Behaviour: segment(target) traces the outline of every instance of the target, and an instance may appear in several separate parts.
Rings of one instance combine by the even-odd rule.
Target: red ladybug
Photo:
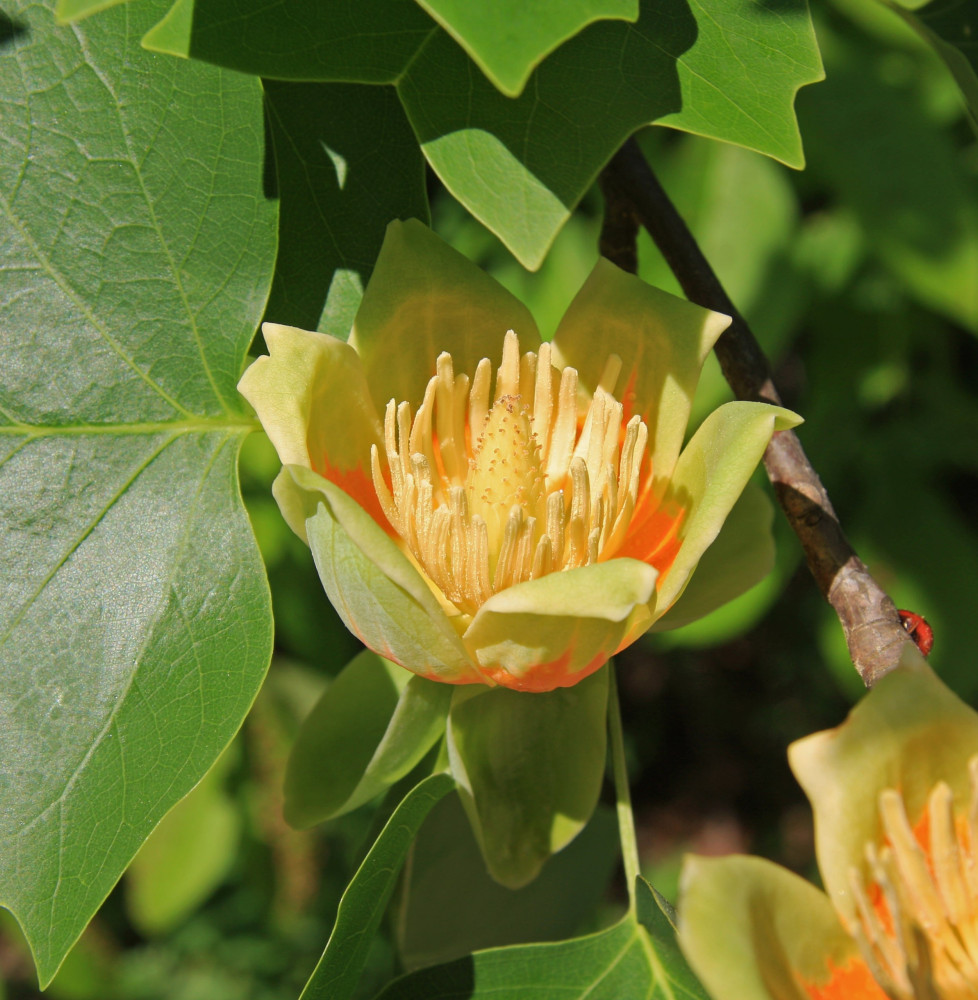
[[[903,626],[915,643],[922,654],[927,657],[933,648],[934,634],[932,628],[924,618],[910,611],[901,609],[897,611]]]

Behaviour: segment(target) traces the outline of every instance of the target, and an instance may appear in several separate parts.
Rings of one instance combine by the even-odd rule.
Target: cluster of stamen
[[[895,1000],[953,1000],[978,997],[978,817],[978,757],[970,762],[972,794],[968,817],[955,818],[952,789],[941,781],[929,795],[926,817],[926,839],[910,826],[901,794],[889,788],[880,795],[880,811],[886,842],[881,849],[868,845],[866,855],[872,881],[868,887],[855,869],[849,874],[859,919],[852,930],[871,972],[887,995]]]
[[[622,430],[623,406],[612,394],[622,366],[619,357],[610,356],[581,426],[578,419],[578,373],[574,368],[554,369],[549,343],[520,356],[517,334],[507,332],[493,393],[491,363],[482,358],[472,377],[454,372],[452,356],[441,353],[416,414],[407,402],[388,402],[385,417],[385,448],[389,485],[377,446],[372,449],[372,480],[384,514],[432,581],[457,608],[470,615],[496,591],[551,572],[583,566],[612,557],[623,541],[637,503],[649,431],[639,416],[633,416]]]

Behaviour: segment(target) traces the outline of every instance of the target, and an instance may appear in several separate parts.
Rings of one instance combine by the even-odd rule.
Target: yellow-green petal
[[[791,411],[761,403],[731,402],[720,407],[708,416],[684,449],[679,459],[666,496],[686,508],[687,513],[680,528],[681,545],[671,566],[659,582],[653,614],[655,618],[662,617],[684,590],[697,564],[717,537],[724,522],[760,461],[773,433],[798,425],[802,420]]]
[[[851,962],[862,962],[855,945],[843,929],[828,898],[802,878],[763,859],[740,856],[712,858],[688,856],[682,870],[678,917],[679,941],[688,962],[714,1000],[810,1000],[804,984],[825,985],[834,970],[845,969]]]
[[[300,467],[287,465],[277,479],[274,492],[290,525],[306,512],[305,533],[326,593],[344,623],[369,649],[429,679],[455,683],[485,682],[468,656],[456,632],[424,579],[391,539],[359,505],[335,485]]]
[[[353,469],[364,469],[369,480],[371,444],[383,445],[383,429],[368,390],[362,363],[353,348],[331,336],[266,322],[262,328],[270,354],[256,359],[244,374],[237,387],[253,407],[284,465],[301,465],[327,476],[329,468],[341,472]]]
[[[882,678],[839,727],[803,738],[789,747],[789,764],[812,803],[815,815],[816,849],[824,885],[841,913],[848,918],[853,913],[847,876],[852,865],[865,871],[865,845],[870,842],[878,846],[881,838],[878,798],[881,791],[889,787],[901,792],[910,824],[915,825],[923,814],[929,792],[940,780],[950,785],[959,814],[967,814],[972,794],[967,762],[978,753],[978,715],[943,684],[913,645],[907,643],[898,668]]]
[[[420,403],[440,352],[452,353],[456,372],[472,375],[483,356],[489,358],[494,367],[500,363],[504,336],[510,328],[517,333],[523,351],[536,350],[540,342],[538,330],[527,308],[492,278],[416,220],[390,222],[379,256],[356,316],[350,341],[362,358],[374,402],[381,412],[390,399]]]
[[[592,392],[600,380],[609,354],[617,354],[624,362],[615,393],[625,404],[626,416],[637,413],[643,416],[649,428],[649,448],[656,482],[671,475],[682,445],[702,364],[717,338],[729,324],[731,319],[655,288],[601,258],[562,319],[553,339],[559,362],[577,368],[582,385]]]
[[[619,648],[630,627],[635,608],[644,609],[654,590],[657,574],[653,568],[635,559],[614,559],[606,562],[554,573],[501,590],[483,603],[462,638],[472,658],[478,663],[483,674],[505,687],[538,692],[571,685],[597,670]]]
[[[724,522],[719,534],[699,561],[688,584],[674,605],[652,627],[652,631],[663,631],[681,627],[699,619],[739,596],[762,580],[774,568],[775,546],[771,529],[774,513],[772,504],[763,490],[749,482]]]
[[[447,740],[451,770],[491,876],[513,890],[534,879],[547,858],[570,842],[586,824],[597,803],[605,770],[608,670],[602,670],[573,687],[536,695],[499,688],[490,689],[466,688],[455,691],[448,719]]]

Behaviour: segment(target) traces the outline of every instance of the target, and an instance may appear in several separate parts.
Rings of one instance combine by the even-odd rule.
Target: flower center
[[[611,355],[581,426],[578,421],[578,372],[569,366],[558,372],[552,365],[550,344],[520,356],[517,334],[509,330],[490,397],[491,363],[482,358],[473,377],[455,375],[451,354],[441,353],[416,414],[406,402],[389,401],[385,416],[385,449],[390,482],[385,478],[377,446],[371,450],[373,484],[385,515],[431,580],[456,607],[470,615],[496,591],[551,572],[583,566],[613,557],[624,540],[638,501],[648,436],[646,424],[634,415],[622,429],[623,406],[612,394],[622,365],[618,356]]]
[[[851,930],[871,971],[888,996],[897,1000],[953,1000],[978,997],[978,816],[978,756],[969,763],[972,793],[968,817],[955,819],[952,791],[944,781],[935,786],[929,797],[927,808],[916,829],[910,826],[901,794],[890,788],[880,794],[880,815],[887,843],[878,850],[870,843],[866,850],[872,881],[867,889],[859,872],[854,869],[849,876],[858,911],[858,924]]]

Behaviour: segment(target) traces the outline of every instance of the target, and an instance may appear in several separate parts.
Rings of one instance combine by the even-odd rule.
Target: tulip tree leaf
[[[691,8],[684,0],[646,1],[636,24],[610,20],[593,23],[538,65],[521,96],[515,100],[498,93],[447,34],[436,36],[421,50],[397,85],[426,157],[451,192],[529,268],[536,268],[576,203],[623,140],[643,124],[658,123],[742,145],[800,168],[804,161],[792,103],[798,87],[822,78],[821,64],[805,0],[788,0],[774,9],[750,0],[705,0]]]
[[[499,885],[489,876],[459,798],[451,794],[433,809],[414,842],[399,896],[399,911],[395,921],[400,959],[408,970],[449,961],[478,949],[543,940],[562,940],[588,924],[618,863],[620,851],[615,811],[601,805],[579,836],[545,864],[538,879],[516,892]]]
[[[472,4],[469,0],[418,0],[419,4],[457,41],[496,87],[508,96],[518,96],[535,66],[550,52],[590,23],[603,18],[617,18],[633,21],[638,17],[639,0],[546,0],[528,5],[522,0],[499,0],[491,5]]]
[[[266,312],[268,320],[309,330],[319,329],[345,340],[391,218],[428,219],[424,161],[393,88],[356,85],[265,81],[268,118],[275,151],[277,183],[280,200],[280,239],[276,270]]]
[[[678,945],[676,938],[676,913],[673,907],[640,875],[636,880],[636,906],[637,918],[649,936],[659,964],[659,978],[668,980],[668,988],[663,990],[665,996],[695,998],[699,1000],[710,1000],[709,996],[689,967]]]
[[[639,893],[641,923],[631,912],[618,923],[600,933],[557,943],[523,945],[485,950],[454,961],[415,972],[392,982],[375,1000],[452,1000],[463,997],[467,1000],[550,1000],[558,995],[563,1000],[619,1000],[624,997],[654,1000],[707,1000],[707,996],[687,968],[670,934],[653,918],[649,908],[656,905],[650,900],[643,901],[641,885]],[[644,924],[647,918],[655,929],[652,935]]]
[[[368,650],[355,657],[331,684],[303,723],[291,753],[285,780],[285,817],[294,826],[305,827],[349,811],[374,797],[409,773],[443,734],[453,687],[420,677]]]
[[[413,0],[331,0],[327,4],[313,0],[274,0],[270,3],[243,5],[236,0],[177,0],[169,13],[147,33],[142,43],[151,50],[197,59],[266,77],[285,80],[375,83],[394,83],[426,39],[439,29]]]
[[[39,3],[9,12],[28,27],[7,46],[0,69],[0,109],[1,317],[5,353],[0,382],[0,901],[16,915],[31,945],[43,986],[156,823],[202,776],[233,736],[255,695],[270,657],[271,625],[267,586],[235,480],[238,447],[253,424],[244,414],[234,387],[267,294],[275,243],[275,206],[261,197],[262,119],[260,88],[255,80],[144,54],[138,40],[157,10],[147,3],[116,8],[73,28],[61,28]]]
[[[413,788],[396,808],[346,889],[340,901],[334,926],[325,950],[301,995],[300,1000],[345,1000],[353,994],[366,961],[373,936],[383,915],[410,846],[420,826],[434,805],[455,786],[450,775],[442,773],[430,776]]]
[[[184,921],[224,879],[234,862],[241,824],[241,813],[225,788],[229,765],[234,763],[236,746],[232,744],[196,787],[170,811],[152,833],[128,867],[125,879],[127,911],[134,926],[144,935],[166,934]]]
[[[945,64],[961,90],[972,126],[978,131],[978,6],[965,0],[933,0],[922,5],[901,0],[880,0],[884,5],[894,11],[933,48]]]
[[[67,22],[76,21],[126,1],[124,0],[57,0],[55,7],[56,17],[61,22]]]

